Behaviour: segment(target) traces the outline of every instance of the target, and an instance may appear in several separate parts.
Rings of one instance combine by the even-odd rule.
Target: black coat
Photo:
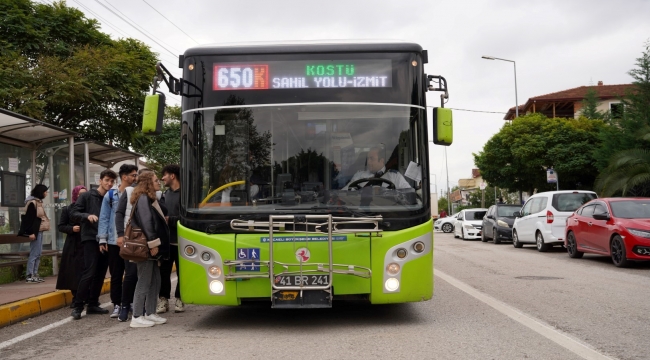
[[[68,234],[63,247],[61,261],[56,285],[56,289],[63,290],[69,290],[76,291],[84,268],[83,250],[83,246],[81,242],[80,232],[73,232],[73,226],[80,225],[80,221],[73,221],[70,215],[71,212],[70,205],[62,209],[60,220],[58,224],[58,230],[63,233]]]
[[[149,242],[160,239],[160,243],[158,253],[155,258],[164,259],[168,259],[170,252],[170,233],[169,228],[165,220],[164,213],[162,214],[153,207],[153,201],[149,199],[146,195],[140,195],[135,205],[136,206],[134,216],[131,220],[132,225],[140,228]]]
[[[82,242],[89,241],[97,241],[98,227],[98,221],[92,223],[87,219],[91,215],[96,215],[99,219],[103,197],[95,188],[81,194],[72,208],[70,216],[77,219],[81,219],[81,229],[80,236]]]

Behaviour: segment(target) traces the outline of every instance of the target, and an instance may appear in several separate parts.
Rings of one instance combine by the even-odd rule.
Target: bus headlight
[[[418,241],[413,244],[413,250],[418,253],[422,253],[425,249],[425,244],[423,243],[424,242]]]
[[[400,270],[400,265],[396,263],[391,263],[387,266],[386,271],[391,275],[396,275]]]
[[[396,251],[396,253],[397,257],[401,259],[405,258],[407,255],[407,250],[403,248],[401,248]]]
[[[390,279],[386,280],[385,285],[386,290],[391,291],[396,291],[399,287],[399,280],[395,278],[388,278]]]
[[[215,280],[211,282],[209,286],[210,290],[214,293],[220,293],[224,290],[224,286],[222,282],[218,280]]]
[[[195,255],[196,250],[195,249],[193,246],[189,245],[185,247],[185,253],[187,256],[191,256]]]
[[[210,253],[206,252],[203,252],[201,255],[202,260],[206,262],[210,261],[211,257]]]
[[[219,277],[222,273],[222,271],[220,267],[216,266],[213,266],[209,268],[209,274],[215,277]]]

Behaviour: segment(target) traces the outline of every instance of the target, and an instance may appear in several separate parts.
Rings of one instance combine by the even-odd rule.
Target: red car
[[[610,256],[615,266],[620,267],[627,267],[631,261],[650,260],[650,198],[600,198],[591,201],[579,208],[567,218],[565,230],[565,246],[571,258],[581,258],[585,252]]]

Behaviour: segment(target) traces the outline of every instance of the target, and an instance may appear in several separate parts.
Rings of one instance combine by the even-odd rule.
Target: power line
[[[177,56],[173,52],[169,50],[149,36],[119,15],[102,3],[98,0],[94,0],[98,3],[103,7],[112,13],[126,23],[138,31],[155,43],[163,49],[168,52],[173,56]]]
[[[197,41],[179,27],[173,22],[170,20],[154,7],[147,2],[146,0],[141,0],[150,7],[164,18],[175,27],[182,32],[197,44],[199,44],[199,42]]]
[[[96,19],[100,20],[102,24],[104,24],[108,26],[118,33],[126,38],[130,37],[121,31],[114,25],[94,12],[89,8],[76,0],[73,0],[76,4],[80,6],[85,10],[95,17]]]

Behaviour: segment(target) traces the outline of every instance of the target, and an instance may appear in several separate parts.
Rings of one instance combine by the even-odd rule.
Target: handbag
[[[17,234],[19,236],[28,237],[31,235],[26,233],[30,230],[32,234],[37,235],[40,230],[40,228],[42,220],[41,218],[37,217],[33,220],[33,223],[29,224],[26,220],[27,216],[26,214],[22,214],[21,217],[21,222],[19,230]],[[30,225],[31,225],[31,229],[30,228]]]
[[[126,226],[123,244],[122,245],[119,254],[123,259],[135,262],[141,262],[149,259],[149,252],[148,241],[141,228],[132,225],[132,220],[135,214],[136,204],[134,204],[132,208],[131,214]]]

